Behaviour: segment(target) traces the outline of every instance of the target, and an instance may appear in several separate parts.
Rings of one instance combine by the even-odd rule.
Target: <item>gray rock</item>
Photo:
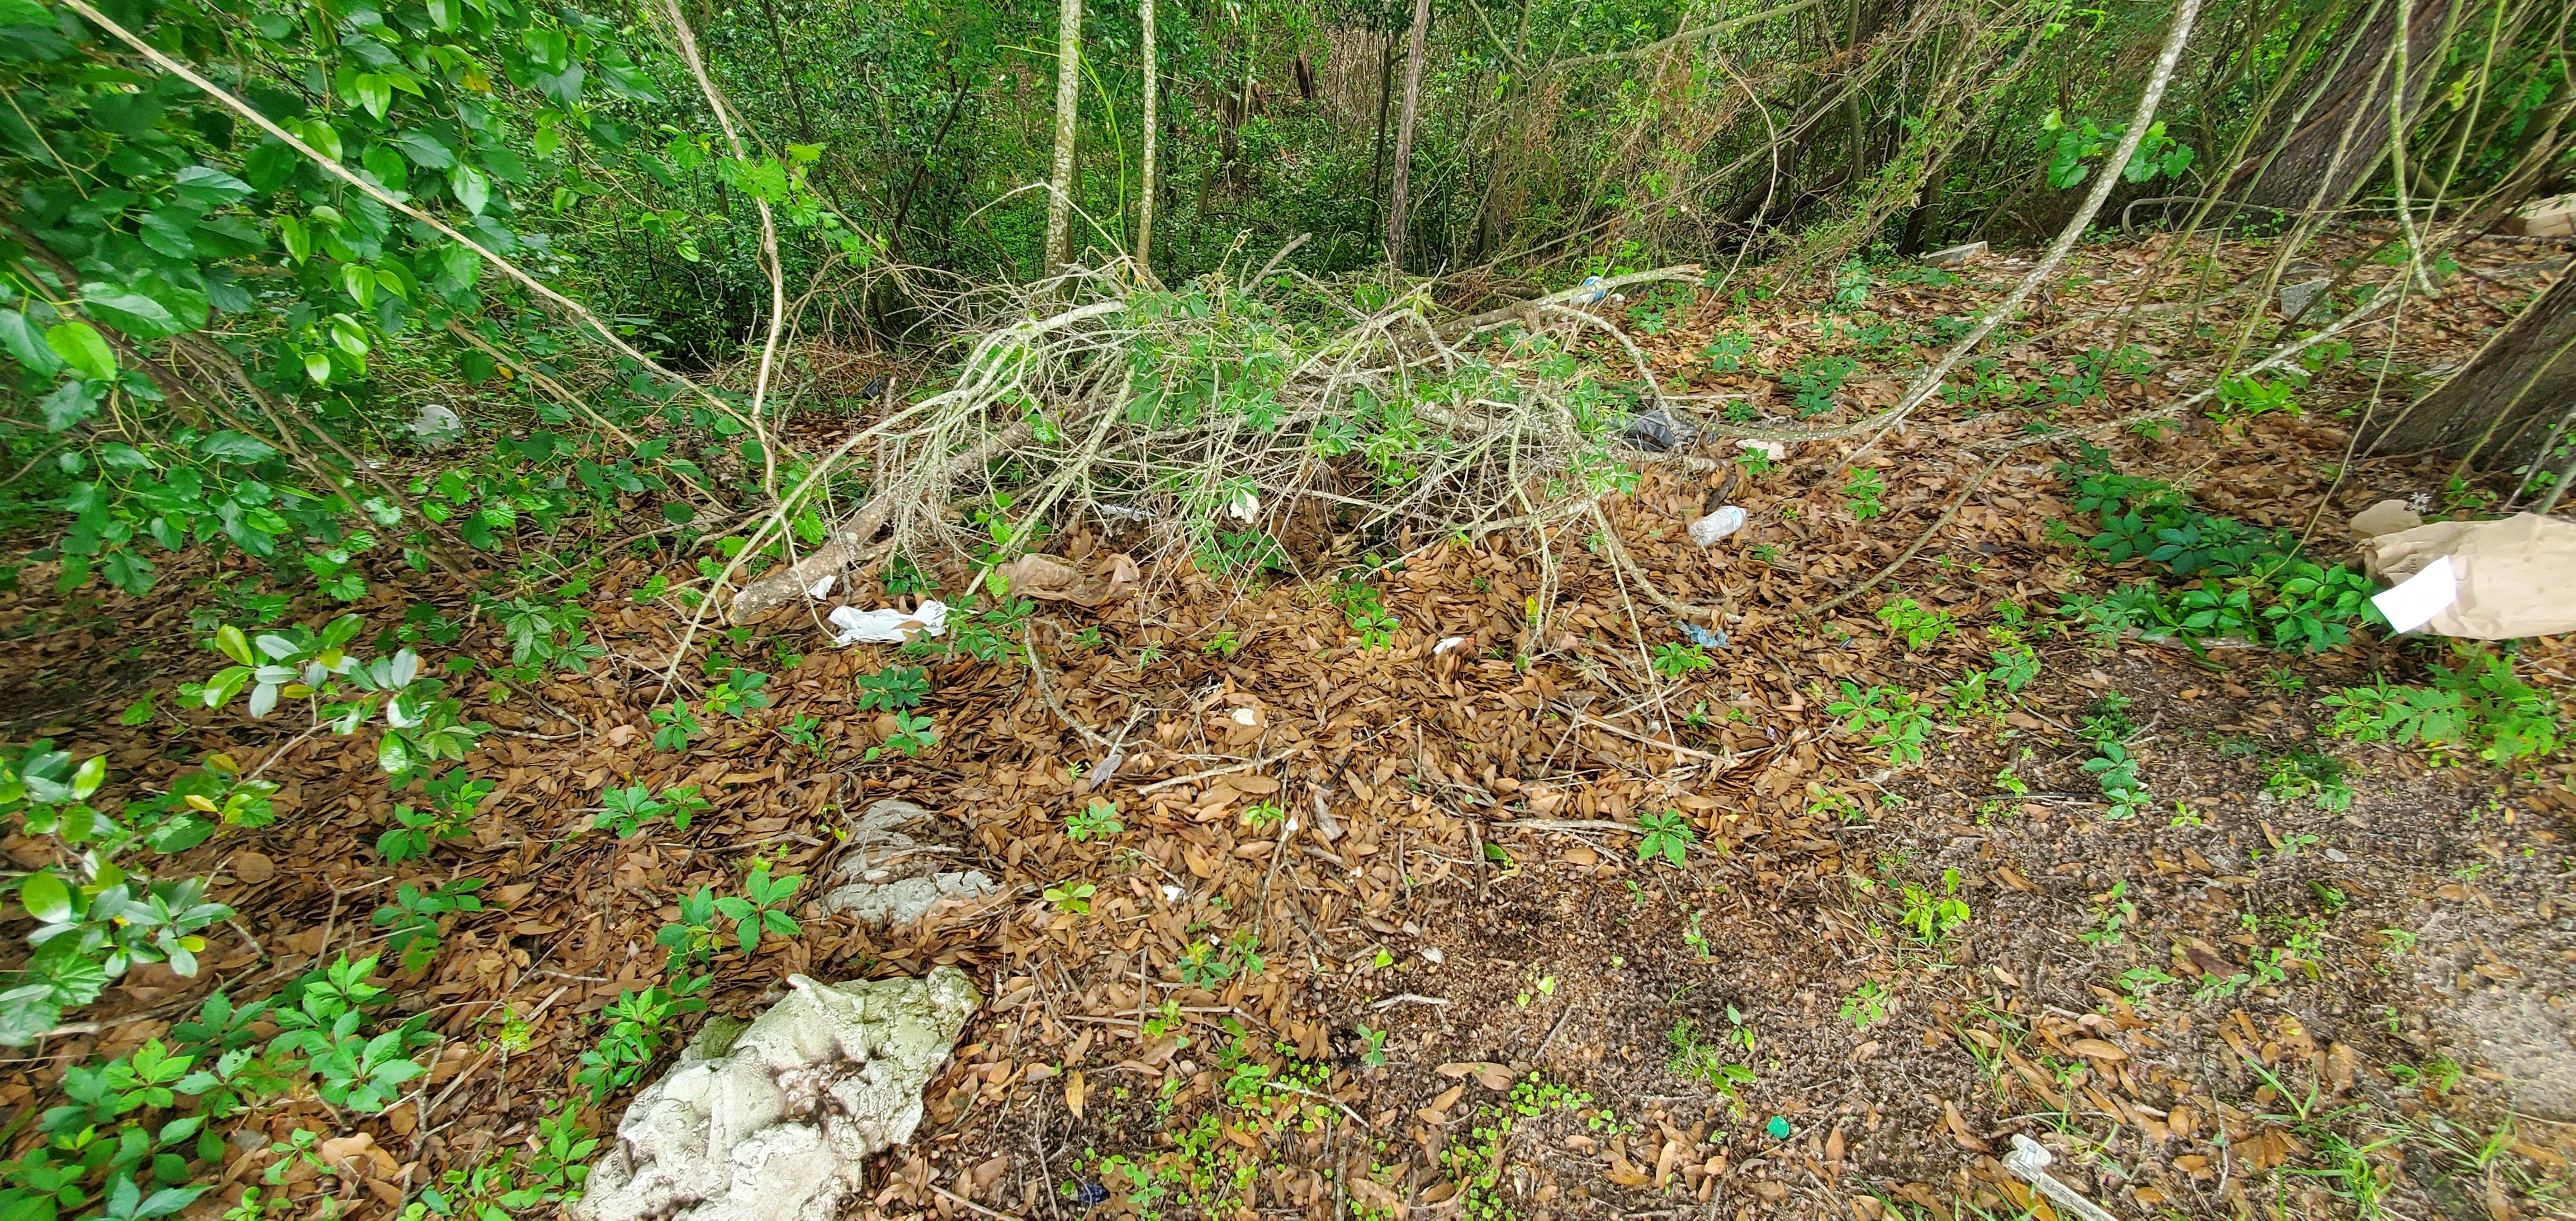
[[[1989,249],[1988,243],[1981,240],[1929,253],[1921,257],[1922,261],[1936,267],[1954,267],[1963,266],[1986,255]]]
[[[618,1126],[615,1143],[593,1167],[584,1196],[569,1209],[574,1221],[833,1221],[852,1192],[864,1184],[864,1159],[910,1138],[924,1114],[921,1094],[982,999],[962,971],[939,967],[925,977],[827,984],[792,974],[787,995],[750,1023],[710,1018],[668,1074],[638,1094]]]
[[[827,892],[819,902],[826,913],[847,913],[867,923],[910,925],[945,904],[972,902],[1000,894],[1003,888],[995,879],[979,870],[941,869],[942,857],[953,854],[951,847],[919,841],[903,830],[931,816],[929,811],[899,798],[876,801],[848,830],[848,851],[834,872],[850,881]]]

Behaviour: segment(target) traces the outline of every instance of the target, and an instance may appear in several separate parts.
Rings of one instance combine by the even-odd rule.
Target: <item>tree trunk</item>
[[[1143,73],[1142,110],[1141,190],[1135,256],[1138,266],[1151,275],[1151,254],[1156,187],[1156,146],[1158,122],[1158,70],[1154,0],[1139,0]]]
[[[1071,195],[1074,183],[1076,122],[1078,111],[1082,0],[1061,0],[1058,47],[1059,55],[1055,116],[1055,136],[1045,248],[1045,270],[1051,276],[1071,262]]]
[[[1408,40],[1406,76],[1395,150],[1393,156],[1387,231],[1388,260],[1391,271],[1402,272],[1406,231],[1410,161],[1419,103],[1419,93],[1424,66],[1426,29],[1429,21],[1429,0],[1415,0]]]
[[[2423,96],[2435,74],[2456,0],[2430,0],[2407,7],[2392,0],[2354,0],[2364,11],[2357,29],[2326,41],[2329,49],[2290,90],[2249,148],[2247,159],[2233,171],[2227,197],[2237,202],[2294,213],[2342,207],[2376,168],[2388,146],[2392,41],[2401,9],[2412,7],[2404,59],[2407,88],[2403,113],[2410,119],[2420,111]]]
[[[2576,275],[2563,275],[2519,316],[2489,339],[2472,360],[2368,441],[2373,454],[2437,452],[2488,467],[2517,465],[2533,457],[2576,402]]]
[[[1371,186],[1372,217],[1382,218],[1383,195],[1392,92],[1393,31],[1390,27],[1381,47],[1381,76]]]

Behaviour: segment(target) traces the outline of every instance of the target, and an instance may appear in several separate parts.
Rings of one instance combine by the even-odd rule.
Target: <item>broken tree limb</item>
[[[868,559],[871,543],[896,508],[892,492],[880,492],[831,535],[825,545],[793,564],[746,584],[729,604],[728,617],[735,622],[744,622],[807,595],[826,577],[835,575]],[[960,468],[974,468],[1026,443],[1034,436],[1033,425],[1023,422],[983,439],[955,460]]]

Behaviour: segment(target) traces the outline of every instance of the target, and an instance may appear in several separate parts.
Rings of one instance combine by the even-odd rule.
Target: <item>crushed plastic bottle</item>
[[[1707,548],[1742,529],[1747,520],[1746,510],[1738,506],[1726,504],[1714,512],[1691,523],[1688,528],[1689,537],[1698,547]]]

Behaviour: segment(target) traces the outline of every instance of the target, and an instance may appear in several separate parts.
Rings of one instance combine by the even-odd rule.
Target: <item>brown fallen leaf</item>
[[[1130,555],[1120,552],[1105,557],[1087,574],[1062,557],[1032,552],[993,571],[1006,582],[1007,594],[1051,601],[1065,601],[1090,608],[1128,595],[1141,579],[1141,572]]]
[[[1959,1111],[1954,1101],[1943,1099],[1944,1123],[1956,1142],[1970,1151],[1981,1153],[1992,1153],[1992,1146],[1977,1135]]]
[[[2072,1041],[2069,1045],[2070,1049],[2083,1056],[2108,1062],[2125,1061],[2129,1056],[2124,1050],[2113,1044],[2101,1039],[2086,1038]]]
[[[1084,1118],[1084,1108],[1087,1092],[1087,1085],[1085,1074],[1079,1070],[1074,1070],[1067,1073],[1064,1088],[1066,1107],[1076,1120]]]
[[[1458,1101],[1464,1090],[1464,1084],[1450,1088],[1439,1095],[1429,1104],[1431,1109],[1444,1112]]]

